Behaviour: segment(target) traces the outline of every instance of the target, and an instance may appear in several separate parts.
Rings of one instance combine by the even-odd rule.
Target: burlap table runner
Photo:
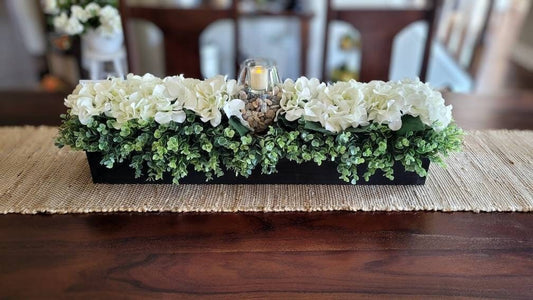
[[[21,213],[32,214],[40,212],[57,213],[113,212],[120,211],[226,212],[247,211],[324,211],[328,210],[397,211],[429,210],[448,211],[531,211],[533,207],[533,131],[481,131],[469,132],[465,142],[464,153],[456,154],[447,159],[448,169],[442,169],[435,165],[431,165],[428,179],[425,186],[339,186],[305,185],[105,185],[92,183],[86,158],[83,152],[74,152],[68,149],[57,149],[52,143],[58,129],[50,127],[0,127],[0,213]]]

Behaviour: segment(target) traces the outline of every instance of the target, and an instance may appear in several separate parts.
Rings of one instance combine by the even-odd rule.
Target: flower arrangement
[[[209,180],[228,171],[247,178],[258,166],[263,174],[274,174],[278,161],[286,159],[299,163],[312,161],[318,165],[325,161],[335,161],[340,179],[355,184],[359,179],[357,165],[366,164],[366,170],[362,176],[366,181],[378,170],[382,170],[385,177],[394,179],[393,165],[399,161],[406,169],[424,177],[427,171],[421,166],[424,157],[443,165],[443,158],[451,152],[460,150],[463,132],[453,123],[450,106],[446,106],[441,94],[418,80],[407,80],[391,82],[374,81],[367,83],[352,81],[326,84],[316,79],[300,78],[295,81],[287,80],[279,86],[282,95],[275,122],[263,133],[254,132],[243,117],[244,105],[239,97],[240,88],[236,81],[219,76],[204,80],[174,76],[161,79],[149,74],[142,76],[130,75],[125,79],[113,78],[109,80],[79,84],[71,95],[64,100],[69,109],[63,120],[56,143],[60,147],[67,145],[74,149],[102,153],[101,164],[111,168],[117,163],[128,162],[137,176],[146,175],[153,180],[162,179],[165,174],[170,174],[176,184],[192,170],[204,173]]]
[[[121,22],[119,13],[117,9],[117,0],[42,0],[43,11],[50,16],[51,22],[57,32],[64,33],[70,35],[79,35],[91,29],[104,36],[113,36],[122,32]]]

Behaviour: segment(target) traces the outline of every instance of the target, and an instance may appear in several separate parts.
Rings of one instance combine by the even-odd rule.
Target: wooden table
[[[318,213],[132,214],[42,215],[0,215],[0,298],[56,297],[139,298],[164,296],[194,298],[205,296],[220,298],[332,298],[337,299],[370,296],[414,299],[448,296],[515,298],[533,298],[533,213],[503,213],[375,212],[325,212]],[[533,93],[516,93],[482,96],[447,94],[446,99],[455,106],[454,112],[458,123],[466,128],[506,128],[533,129]],[[16,107],[16,102],[0,92],[0,121]],[[58,120],[53,115],[45,123],[52,124]],[[18,124],[24,120],[19,114]]]

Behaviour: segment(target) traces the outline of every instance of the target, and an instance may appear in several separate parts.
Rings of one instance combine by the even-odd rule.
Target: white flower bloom
[[[223,75],[219,75],[200,82],[195,87],[197,102],[196,106],[193,110],[200,116],[203,122],[210,122],[213,127],[218,126],[221,121],[221,114],[220,110],[224,107],[229,97],[226,91],[226,81]]]
[[[75,88],[73,92],[67,96],[68,97],[64,99],[64,105],[68,108],[73,108],[78,95],[83,86],[82,84],[78,84]]]
[[[366,93],[367,97],[366,101],[369,112],[369,119],[382,124],[387,124],[393,130],[398,130],[402,127],[401,117],[404,115],[411,115],[419,118],[425,124],[437,130],[441,130],[449,125],[452,119],[451,114],[451,106],[446,106],[441,94],[433,89],[427,84],[422,83],[419,79],[414,80],[404,80],[396,82],[391,82],[373,81],[368,83]]]
[[[61,28],[61,30],[65,33],[69,35],[76,35],[82,33],[84,29],[83,25],[80,22],[76,17],[72,16],[68,19],[68,21],[65,27]]]
[[[108,5],[98,11],[100,23],[101,23],[97,30],[100,34],[111,36],[120,33],[122,29],[121,26],[121,21],[119,13],[117,9]]]
[[[305,77],[300,77],[294,83],[292,80],[288,79],[284,82],[282,88],[283,92],[280,104],[281,108],[280,113],[285,113],[285,118],[290,121],[294,121],[300,118],[304,112],[304,106],[306,102],[317,98],[322,91],[326,88],[326,85],[315,78],[309,79]]]
[[[172,121],[179,123],[183,123],[186,119],[186,115],[184,111],[182,110],[170,110],[172,111],[162,112],[158,112],[156,113],[154,118],[157,123],[162,124],[166,124]]]
[[[117,18],[115,17],[119,16],[118,10],[116,8],[109,5],[107,5],[99,10],[99,15],[101,19],[105,19],[107,20]]]
[[[197,86],[201,81],[197,79],[186,78],[182,75],[165,78],[163,82],[166,88],[168,95],[172,98],[177,99],[178,102],[182,103],[184,108],[191,110],[194,110],[197,104],[197,98],[195,90]]]
[[[451,112],[452,106],[446,106],[444,100],[439,92],[434,90],[427,84],[422,83],[419,79],[415,80],[403,80],[398,83],[399,93],[404,97],[406,106],[403,113],[420,117],[420,120],[425,124],[432,127],[437,130],[441,130],[448,126],[452,119]]]
[[[102,108],[95,107],[94,103],[96,92],[94,89],[94,84],[90,83],[85,84],[79,84],[71,95],[68,96],[65,100],[65,105],[71,109],[70,114],[77,115],[79,119],[82,124],[87,125],[92,116],[96,116],[101,114]]]
[[[93,116],[103,115],[116,120],[115,127],[119,128],[130,120],[154,120],[162,125],[171,122],[183,123],[186,119],[185,108],[200,116],[201,121],[217,126],[221,123],[222,111],[228,117],[237,116],[243,125],[250,128],[249,124],[243,119],[242,114],[245,104],[242,100],[234,98],[240,88],[234,80],[226,81],[225,77],[219,76],[204,80],[185,78],[181,75],[161,79],[150,74],[140,76],[129,74],[125,80],[118,78],[102,81],[79,84],[65,100],[65,105],[70,109],[70,113],[77,116],[82,124],[87,124]],[[352,127],[366,126],[370,121],[388,125],[391,130],[399,130],[402,125],[402,116],[407,115],[419,117],[422,122],[436,130],[441,130],[448,126],[452,119],[450,106],[446,106],[441,94],[418,80],[407,80],[396,82],[373,81],[366,84],[354,81],[340,82],[327,86],[315,79],[300,78],[295,82],[288,80],[283,84],[283,103],[280,111],[291,121],[303,118],[308,121],[320,123],[326,130],[337,133]]]
[[[304,107],[305,111],[303,116],[305,120],[318,122],[327,130],[333,132],[340,132],[350,127],[356,127],[360,125],[367,125],[367,114],[364,102],[364,96],[361,84],[354,81],[348,82],[339,82],[326,87],[324,91],[316,98],[306,103]]]
[[[251,130],[253,130],[252,129],[247,121],[243,118],[241,110],[245,109],[245,102],[240,99],[234,99],[229,101],[224,105],[223,109],[228,119],[232,117],[232,116],[236,116],[240,121],[241,124]]]
[[[304,102],[298,100],[298,95],[296,94],[295,83],[290,79],[286,79],[282,86],[282,98],[280,101],[280,108],[282,109],[278,110],[278,114],[285,114],[285,118],[290,121],[294,121],[300,118],[304,112],[303,108]]]
[[[77,99],[76,104],[76,112],[75,112],[78,116],[80,121],[83,125],[87,125],[90,119],[94,116],[100,115],[94,107],[92,101],[94,99],[92,99],[88,97],[81,97]]]
[[[405,101],[397,92],[397,84],[393,82],[371,81],[366,86],[365,100],[368,113],[368,119],[381,124],[387,124],[391,130],[398,130],[402,127],[402,122],[401,118],[403,114],[402,111]]]
[[[230,98],[237,95],[241,89],[243,87],[240,87],[237,83],[237,81],[232,79],[226,82],[226,91],[225,91]]]
[[[152,95],[152,100],[155,104],[155,110],[157,111],[154,116],[154,118],[158,123],[163,124],[170,123],[168,122],[172,121],[179,123],[183,123],[186,118],[186,114],[183,110],[182,102],[178,101],[178,99],[173,99],[169,94],[165,85],[161,83],[154,87]]]
[[[59,11],[57,0],[42,0],[41,2],[43,9],[43,11],[47,14],[54,15],[58,13]]]
[[[114,36],[122,33],[122,29],[120,15],[118,11],[115,7],[108,5],[104,7],[100,7],[97,3],[91,2],[84,7],[78,5],[76,1],[72,3],[62,3],[63,0],[42,0],[44,11],[54,16],[53,23],[56,31],[71,35],[77,35],[83,33],[86,26],[89,28],[93,29],[99,34],[106,36]],[[100,24],[96,27],[92,24],[87,23],[89,20],[97,16]],[[64,12],[60,13],[59,5],[66,5],[70,8],[70,13]]]
[[[54,26],[57,31],[59,31],[63,32],[66,27],[68,23],[69,19],[66,13],[62,12],[59,16],[54,17],[53,22]]]
[[[97,3],[91,2],[84,8],[86,13],[91,17],[99,16],[101,8]]]
[[[74,5],[72,6],[71,7],[71,17],[73,17],[77,19],[81,22],[86,22],[90,17],[90,15],[85,9],[78,5]]]

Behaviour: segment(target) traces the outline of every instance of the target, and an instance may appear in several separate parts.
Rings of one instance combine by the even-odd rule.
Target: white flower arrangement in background
[[[42,0],[43,11],[50,16],[51,22],[57,32],[64,33],[70,35],[79,35],[90,29],[94,30],[99,34],[106,36],[112,36],[122,33],[122,29],[120,15],[117,9],[115,0],[99,0],[95,1],[81,0]]]
[[[282,84],[283,95],[277,115],[285,117],[289,121],[295,121],[301,118],[307,121],[319,123],[323,128],[333,133],[338,133],[350,128],[368,125],[372,122],[386,125],[395,132],[402,127],[402,116],[409,115],[419,118],[426,125],[439,132],[452,122],[451,106],[446,106],[441,94],[419,80],[409,80],[385,82],[377,81],[363,83],[352,81],[329,84],[321,83],[318,79],[301,77],[295,81],[287,80]],[[71,109],[70,114],[78,116],[81,123],[86,125],[93,116],[104,115],[116,120],[115,127],[119,128],[129,120],[138,119],[147,121],[152,120],[162,125],[171,122],[183,123],[186,117],[184,109],[190,110],[200,117],[201,121],[215,127],[221,124],[223,113],[229,118],[233,116],[238,117],[242,124],[248,127],[242,116],[243,102],[238,97],[239,87],[235,80],[228,80],[221,75],[205,80],[185,78],[181,75],[161,79],[149,74],[141,76],[129,74],[125,80],[117,78],[96,82],[87,82],[79,84],[71,95],[65,99],[65,105]]]

